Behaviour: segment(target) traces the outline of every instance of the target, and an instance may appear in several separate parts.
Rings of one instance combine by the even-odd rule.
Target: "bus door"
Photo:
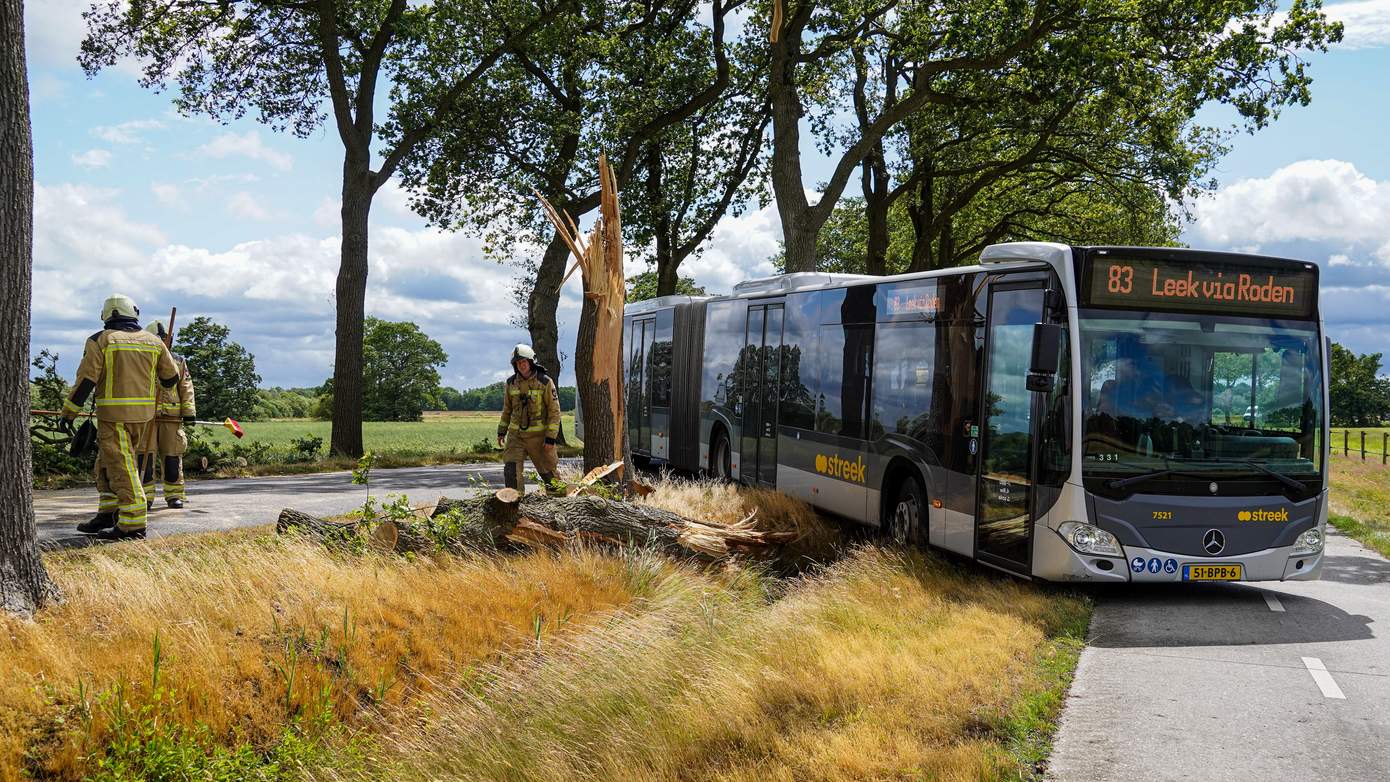
[[[976,521],[976,558],[1025,574],[1031,569],[1032,501],[1031,460],[1035,458],[1034,413],[1034,394],[1026,389],[1034,325],[1043,319],[1045,294],[1042,282],[996,283],[990,288],[982,398],[980,450]]]
[[[655,334],[655,318],[640,319],[631,322],[629,365],[627,381],[628,401],[627,405],[630,447],[636,453],[651,454],[651,444],[650,353]]]
[[[777,448],[777,428],[780,392],[780,364],[783,335],[783,304],[751,304],[748,309],[745,346],[741,355],[743,384],[743,412],[740,475],[746,482],[773,486],[776,480]]]

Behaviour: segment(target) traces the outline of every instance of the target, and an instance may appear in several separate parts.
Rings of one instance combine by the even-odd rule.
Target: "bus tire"
[[[720,428],[715,435],[710,454],[710,473],[717,481],[731,481],[731,452],[728,435]]]
[[[894,544],[904,546],[919,545],[926,539],[927,513],[927,504],[926,493],[916,476],[908,475],[898,485],[893,504],[887,508],[883,531],[885,537]]]

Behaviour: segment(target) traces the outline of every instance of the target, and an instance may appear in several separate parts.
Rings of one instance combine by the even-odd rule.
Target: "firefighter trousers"
[[[524,474],[525,458],[530,458],[541,478],[543,483],[549,483],[555,476],[558,461],[553,450],[545,448],[546,435],[544,431],[530,432],[510,431],[507,435],[505,448],[502,455],[504,463],[504,481],[506,486],[524,491]]]
[[[162,477],[165,500],[186,499],[182,457],[187,449],[187,437],[181,421],[173,421],[157,419],[149,424],[148,434],[145,444],[146,453],[142,456],[141,470],[143,487],[148,501],[153,500],[156,492],[156,467]]]
[[[147,500],[140,475],[139,464],[140,456],[145,449],[144,440],[148,427],[146,423],[128,423],[101,421],[98,426],[98,454],[94,471],[99,495],[99,513],[115,512],[117,516],[117,527],[123,531],[143,530],[146,526]]]

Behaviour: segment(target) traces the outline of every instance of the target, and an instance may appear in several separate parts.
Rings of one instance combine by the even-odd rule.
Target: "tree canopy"
[[[366,321],[364,348],[364,419],[376,421],[421,421],[423,410],[434,402],[440,383],[439,368],[448,362],[448,356],[440,344],[426,335],[414,322],[392,322],[370,317]]]
[[[241,345],[230,339],[230,330],[207,317],[201,316],[178,328],[173,346],[174,352],[185,359],[195,388],[195,398],[199,416],[206,419],[242,418],[254,415],[260,399],[257,389],[261,379],[255,369],[255,357]]]
[[[1382,353],[1359,355],[1341,345],[1333,342],[1329,359],[1329,402],[1331,422],[1336,426],[1378,426],[1390,419],[1390,377],[1381,377]]]

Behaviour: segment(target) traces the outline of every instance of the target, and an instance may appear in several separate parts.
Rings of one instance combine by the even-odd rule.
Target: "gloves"
[[[183,416],[182,421],[185,426],[191,426],[195,424],[196,420],[196,416]]]
[[[74,434],[74,418],[65,415],[61,417],[58,422],[59,429],[66,435],[71,436]]]

